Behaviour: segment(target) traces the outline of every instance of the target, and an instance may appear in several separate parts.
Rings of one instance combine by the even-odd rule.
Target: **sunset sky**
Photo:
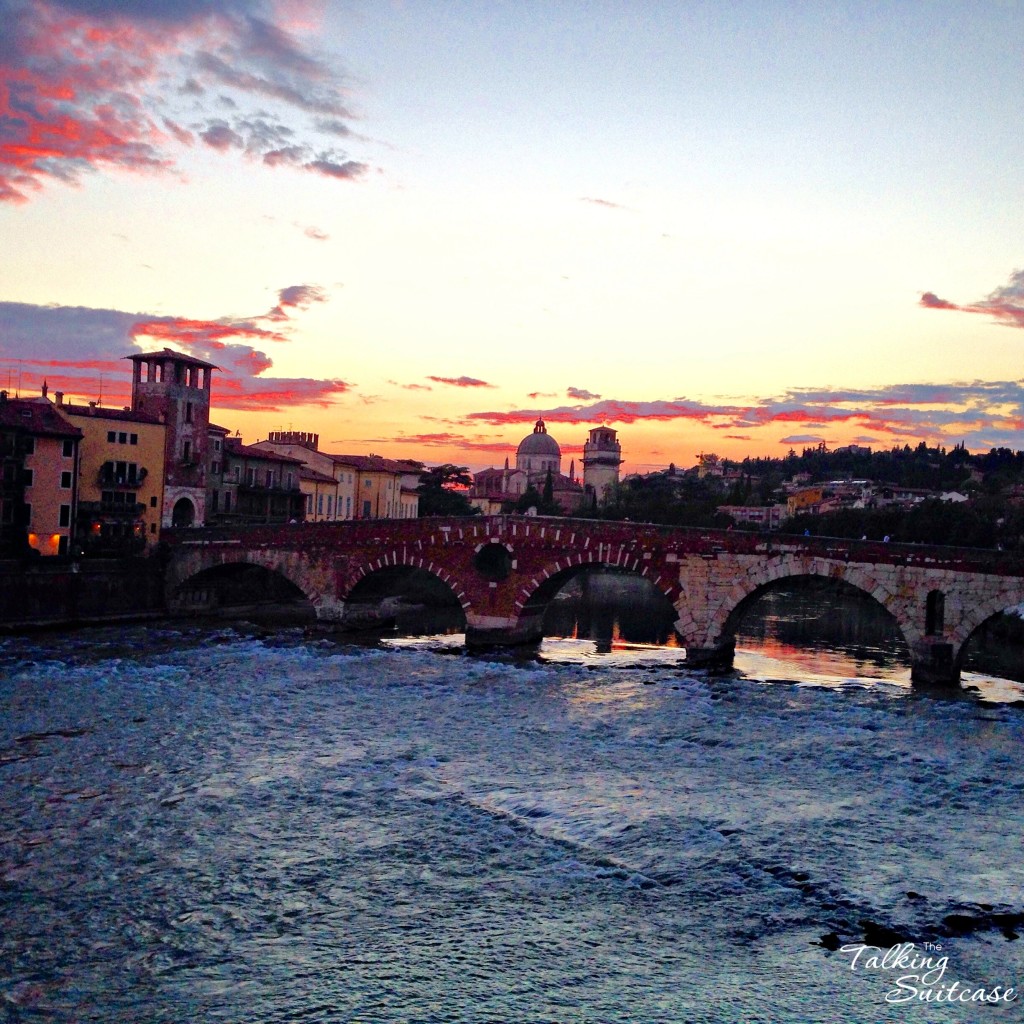
[[[279,428],[316,431],[325,450],[499,466],[541,414],[569,460],[602,422],[618,429],[629,471],[695,463],[697,453],[777,455],[812,444],[1024,446],[1024,6],[1014,2],[556,2],[160,0],[0,0],[0,387],[29,396],[41,386],[117,406],[129,400],[130,354],[167,345],[216,362],[213,419],[252,442]]]

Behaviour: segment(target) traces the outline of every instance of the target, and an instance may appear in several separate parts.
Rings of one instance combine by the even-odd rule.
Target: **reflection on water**
[[[886,685],[903,692],[910,692],[910,653],[894,618],[874,599],[855,588],[822,580],[797,580],[762,593],[744,611],[736,629],[735,671],[752,679],[805,683],[818,686]],[[506,654],[511,660],[532,659],[559,664],[602,664],[610,660],[624,667],[651,666],[684,669],[686,656],[674,628],[675,612],[670,602],[645,579],[612,571],[599,571],[572,580],[553,600],[544,617],[544,638],[538,648]],[[962,684],[978,690],[986,699],[1002,702],[1024,699],[1024,658],[1017,638],[1004,627],[982,630],[969,647]],[[404,611],[386,645],[461,650],[464,623],[460,609],[436,608]]]

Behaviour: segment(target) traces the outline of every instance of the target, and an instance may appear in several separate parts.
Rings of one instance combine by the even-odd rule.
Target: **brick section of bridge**
[[[692,663],[730,664],[734,630],[745,605],[764,588],[784,578],[810,575],[842,580],[870,594],[894,615],[912,652],[914,679],[941,683],[957,680],[963,643],[986,618],[1024,601],[1024,556],[1004,552],[726,531],[703,530],[592,520],[503,516],[499,517],[368,521],[229,529],[201,529],[170,532],[169,593],[199,573],[231,562],[250,562],[284,575],[306,594],[323,620],[340,620],[360,583],[380,572],[405,567],[424,569],[448,585],[466,612],[468,642],[514,643],[538,639],[546,605],[565,581],[590,565],[616,566],[645,577],[677,607],[676,626]],[[928,632],[928,594],[941,593],[941,611]]]

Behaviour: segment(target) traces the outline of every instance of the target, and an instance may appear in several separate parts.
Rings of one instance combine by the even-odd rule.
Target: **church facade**
[[[605,426],[590,431],[590,438],[584,447],[584,475],[581,481],[576,475],[575,460],[571,461],[568,475],[561,472],[561,447],[549,432],[542,418],[538,418],[531,433],[522,439],[517,448],[514,469],[506,458],[504,469],[486,469],[474,475],[474,483],[469,495],[470,502],[486,514],[497,514],[516,502],[531,487],[542,496],[550,480],[552,499],[565,514],[578,514],[608,501],[618,480],[621,451],[615,431]]]

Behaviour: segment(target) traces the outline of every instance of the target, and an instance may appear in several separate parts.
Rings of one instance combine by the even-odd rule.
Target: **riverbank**
[[[15,632],[32,629],[147,620],[165,615],[163,569],[154,558],[71,560],[64,559],[39,559],[28,561],[0,561],[0,631]]]

